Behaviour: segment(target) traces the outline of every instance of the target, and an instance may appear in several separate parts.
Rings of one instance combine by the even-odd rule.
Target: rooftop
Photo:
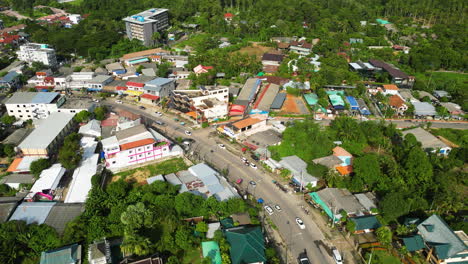
[[[278,54],[265,53],[262,57],[262,61],[273,61],[280,62],[282,61],[284,56],[282,55]]]
[[[243,119],[232,123],[233,126],[239,129],[241,129],[261,122],[263,121],[257,118],[248,117],[248,118]]]
[[[54,228],[61,235],[65,229],[66,225],[84,212],[84,204],[82,203],[69,204],[63,203],[58,203],[53,206],[48,215],[44,223]]]
[[[345,210],[349,214],[353,214],[360,215],[365,209],[360,203],[358,199],[354,196],[346,189],[330,188],[326,188],[316,192],[319,196],[321,200],[325,203],[328,208],[336,209],[337,214],[342,210]]]
[[[389,105],[394,107],[399,108],[404,105],[405,105],[405,101],[397,94],[393,95],[389,98]]]
[[[54,264],[75,263],[81,263],[82,259],[81,258],[81,245],[77,244],[73,244],[68,246],[43,252],[41,254],[40,264]]]
[[[126,54],[121,57],[121,60],[129,60],[134,58],[151,56],[152,55],[168,54],[171,52],[158,48],[154,49],[152,49]]]
[[[9,98],[5,104],[48,104],[52,102],[59,96],[60,96],[59,93],[53,92],[17,92],[13,94],[13,96]]]
[[[259,109],[263,111],[269,111],[274,100],[280,89],[280,86],[275,84],[267,84],[262,90],[254,106],[255,109]]]
[[[156,8],[153,8],[146,10],[131,16],[124,18],[123,20],[127,22],[142,24],[150,22],[155,22],[159,21],[155,19],[154,16],[161,14],[168,11],[168,9]]]
[[[206,242],[202,242],[202,249],[203,257],[209,257],[211,260],[211,264],[221,264],[222,262],[219,245],[218,244],[216,241],[204,241]]]
[[[230,248],[230,252],[232,264],[253,263],[264,262],[266,261],[265,252],[265,246],[263,234],[261,230],[260,226],[241,226],[230,228],[225,230],[225,235],[228,242],[231,246]]]
[[[1,142],[4,144],[11,144],[16,146],[21,143],[21,141],[29,135],[33,130],[34,129],[26,128],[20,128],[16,130],[5,139]]]
[[[68,192],[65,198],[64,203],[84,203],[87,199],[88,194],[92,187],[91,179],[97,172],[97,165],[99,157],[99,154],[93,154],[92,156],[86,159],[82,160],[80,166],[74,170],[71,183],[70,183]]]
[[[413,105],[415,109],[415,115],[420,116],[432,116],[437,115],[437,113],[434,106],[432,104],[425,102],[413,102]]]
[[[445,148],[449,147],[446,144],[430,133],[422,128],[418,127],[413,129],[407,130],[402,132],[404,136],[410,133],[414,135],[419,142],[421,142],[423,148],[428,149],[430,148],[435,149],[441,148]]]
[[[93,106],[95,106],[95,104],[92,100],[88,99],[82,99],[67,97],[67,98],[64,104],[60,106],[60,109],[77,109],[88,110],[92,110]]]
[[[49,117],[42,122],[29,136],[25,138],[23,142],[19,145],[19,149],[46,149],[52,142],[60,133],[72,120],[74,115],[65,113],[51,113]],[[39,137],[41,140],[37,140]]]
[[[392,77],[396,78],[400,78],[404,79],[409,77],[408,75],[400,70],[394,66],[384,62],[377,60],[373,59],[369,60],[369,61],[374,67],[381,68],[388,72]]]
[[[17,208],[9,220],[20,220],[24,221],[28,224],[35,223],[39,224],[43,224],[45,221],[52,208],[56,203],[54,202],[22,202]]]
[[[393,90],[398,91],[399,89],[396,85],[392,84],[384,84],[383,86],[384,90]]]
[[[375,230],[383,225],[381,225],[381,224],[376,217],[377,216],[371,215],[367,216],[365,216],[350,218],[355,224],[355,229],[356,231],[360,231],[368,229],[372,229]]]
[[[336,166],[340,165],[342,162],[342,160],[337,157],[333,155],[329,155],[331,156],[327,156],[319,158],[313,160],[314,163],[322,165],[328,168],[333,168]]]
[[[13,173],[15,174],[10,174],[2,177],[0,180],[0,184],[16,183],[25,184],[30,184],[34,183],[34,176],[30,174],[17,174]]]
[[[239,100],[245,100],[249,101],[253,100],[258,87],[259,87],[261,83],[261,79],[251,78],[249,79],[248,79],[241,90],[239,95],[238,96],[236,101]]]

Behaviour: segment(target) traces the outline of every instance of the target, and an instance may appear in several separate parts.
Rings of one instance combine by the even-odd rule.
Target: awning
[[[135,96],[139,96],[143,94],[145,92],[140,91],[128,90],[127,89],[124,93]]]
[[[130,59],[129,64],[135,64],[144,62],[148,62],[150,60],[147,58],[140,58],[142,59],[131,60]]]
[[[141,95],[141,98],[143,98],[151,100],[155,101],[153,100],[157,100],[161,97],[154,95],[148,94],[145,94]]]

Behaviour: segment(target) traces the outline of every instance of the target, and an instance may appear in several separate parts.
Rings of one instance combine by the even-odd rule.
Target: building
[[[464,114],[464,111],[463,111],[461,106],[455,103],[449,102],[440,102],[440,105],[446,108],[448,112],[452,115],[457,116],[455,115],[460,115]]]
[[[20,84],[20,79],[19,81],[20,75],[20,74],[15,71],[10,71],[4,76],[0,78],[0,89],[16,89],[18,88]]]
[[[437,99],[440,99],[444,97],[449,98],[451,98],[450,94],[446,91],[442,90],[435,90],[434,89],[433,94]]]
[[[408,110],[408,106],[404,100],[399,94],[396,94],[389,97],[389,103],[388,103],[393,110],[395,110],[396,114],[398,115],[402,115]]]
[[[193,67],[193,72],[197,75],[207,73],[211,70],[215,69],[214,68],[213,66],[204,66],[200,64],[198,65],[194,68]]]
[[[55,204],[50,211],[45,219],[44,224],[52,227],[56,230],[59,235],[63,235],[68,223],[72,221],[82,214],[85,209],[85,205],[82,203],[67,204],[63,203],[55,203]]]
[[[330,219],[339,222],[345,211],[348,217],[357,217],[374,214],[372,209],[377,209],[376,203],[377,201],[373,195],[369,193],[366,193],[358,199],[356,195],[351,194],[347,189],[330,188],[326,188],[316,192],[309,193],[312,202],[318,206],[328,215]],[[366,197],[365,201],[362,197]]]
[[[78,90],[84,88],[88,88],[88,83],[95,77],[95,73],[93,72],[73,72],[73,73],[66,77],[67,88]]]
[[[143,125],[139,125],[121,130],[116,132],[117,135],[101,140],[106,161],[106,167],[109,169],[118,169],[171,156],[177,156],[182,154],[182,149],[176,145],[175,145],[165,137],[153,130],[149,130]]]
[[[43,252],[41,254],[40,264],[54,264],[58,263],[63,264],[82,264],[82,250],[81,245],[77,244],[73,244],[68,246]]]
[[[266,123],[266,119],[262,120],[263,119],[249,117],[247,118],[232,122],[222,127],[218,128],[225,134],[232,138],[239,139],[243,138],[256,133],[269,129]]]
[[[358,111],[359,109],[359,105],[356,100],[355,97],[351,96],[346,96],[346,100],[348,103],[350,107],[350,110],[353,110]]]
[[[87,82],[87,87],[88,91],[101,91],[105,85],[106,85],[113,81],[113,77],[108,75],[97,75],[95,76]]]
[[[423,239],[425,243],[425,246],[428,252],[428,257],[429,263],[446,264],[466,263],[466,259],[468,255],[468,238],[464,231],[453,231],[441,217],[437,215],[432,215],[417,226],[418,233]]]
[[[359,110],[362,116],[363,115],[371,115],[371,112],[370,112],[368,107],[365,102],[362,98],[358,98],[357,101],[359,106]]]
[[[212,87],[202,87],[197,90],[176,90],[172,91],[171,100],[171,107],[172,107],[193,117],[197,120],[211,120],[219,118],[226,118],[228,114],[229,94],[229,89],[226,87],[222,88]]]
[[[125,18],[123,20],[125,23],[127,36],[130,40],[135,39],[142,41],[145,46],[151,46],[157,43],[156,42],[153,37],[155,33],[160,33],[169,27],[169,14],[168,9],[153,8]]]
[[[17,51],[18,59],[22,61],[28,62],[30,65],[34,62],[39,62],[45,65],[53,68],[57,66],[57,60],[55,50],[51,48],[46,44],[30,43],[19,46],[21,50]]]
[[[229,228],[224,230],[224,234],[227,240],[231,247],[230,248],[231,264],[261,264],[266,263],[265,250],[265,246],[264,237],[260,226],[240,226]]]
[[[55,194],[55,192],[62,177],[65,173],[66,169],[61,166],[63,165],[56,163],[49,168],[42,171],[39,177],[29,191],[24,200],[31,201],[53,201]],[[45,191],[43,190],[47,190],[47,194]]]
[[[353,217],[349,219],[355,224],[354,233],[354,234],[358,234],[367,233],[373,232],[383,225],[379,222],[379,221],[375,215],[365,215],[367,216]]]
[[[338,146],[333,149],[333,154],[325,157],[314,159],[313,161],[315,164],[319,164],[333,170],[335,170],[342,176],[351,174],[353,171],[352,162],[353,156],[348,152],[344,149]]]
[[[61,97],[59,93],[51,92],[15,92],[5,103],[8,115],[13,116],[20,120],[37,119],[41,119],[46,118],[52,113],[57,112],[59,107],[65,103],[65,98]]]
[[[438,138],[422,128],[419,127],[401,132],[406,136],[408,134],[413,134],[417,140],[421,143],[422,147],[424,150],[440,154],[447,155],[450,153],[451,149],[451,147],[450,147]]]
[[[51,115],[40,123],[29,136],[25,138],[18,148],[24,156],[30,156],[47,157],[52,154],[56,153],[56,149],[61,141],[69,132],[73,127],[73,114],[63,113],[52,113]]]
[[[22,174],[16,173],[14,174],[9,174],[5,176],[3,176],[0,180],[0,184],[5,184],[14,189],[19,190],[21,184],[33,184],[35,180],[33,175],[29,174]]]
[[[345,108],[345,103],[342,97],[337,93],[328,93],[329,91],[327,92],[328,94],[329,100],[330,101],[332,105],[335,110],[344,110]]]
[[[116,263],[115,260],[119,261],[123,259],[122,253],[119,246],[123,243],[121,239],[111,239],[103,238],[103,239],[95,241],[89,245],[88,250],[88,260],[90,264],[111,264]]]
[[[24,221],[28,224],[35,223],[39,225],[44,223],[46,219],[56,202],[52,202],[22,202],[16,209],[10,217],[9,221],[13,221],[15,220],[20,221]]]
[[[238,113],[230,113],[230,115],[243,115],[245,110],[249,107],[251,103],[253,103],[261,87],[262,82],[260,79],[254,78],[249,78],[245,83],[238,96],[234,102],[231,108],[231,112],[233,108],[237,109],[238,107]]]
[[[295,155],[291,156],[285,157],[279,161],[283,168],[289,170],[292,175],[292,181],[299,186],[305,187],[310,184],[312,188],[313,187],[317,187],[318,179],[314,177],[307,172],[307,164],[301,159]]]
[[[415,117],[423,118],[432,117],[436,116],[437,114],[435,107],[431,104],[426,102],[413,102],[413,105],[415,109],[415,112],[414,110]]]
[[[18,205],[18,204],[22,199],[23,198],[19,197],[13,196],[15,197],[0,197],[0,223],[3,223],[7,221]]]
[[[259,113],[261,114],[265,114],[269,113],[272,105],[280,89],[280,86],[275,84],[268,83],[262,87],[259,93],[259,95],[252,107],[250,114],[255,114]]]
[[[62,75],[53,75],[51,71],[49,70],[46,70],[42,71],[36,72],[36,75],[31,78],[27,81],[29,85],[34,86],[36,89],[48,91],[54,89],[56,90],[63,89],[67,88],[67,84],[66,77]]]
[[[101,121],[100,121],[93,119],[86,124],[80,127],[78,132],[84,136],[91,137],[101,137]]]
[[[301,40],[299,41],[293,41],[290,43],[289,50],[292,52],[298,53],[299,54],[305,56],[309,55],[312,51],[313,44],[306,42],[305,40]]]
[[[155,60],[156,57],[159,58],[163,55],[169,54],[171,52],[158,48],[154,49],[152,49],[136,52],[131,53],[123,55],[120,59],[121,62],[128,66],[136,65],[154,60]]]
[[[142,76],[137,77],[139,78],[132,78],[127,81],[125,85],[127,86],[123,87],[117,87],[118,90],[123,90],[123,93],[127,94],[131,96],[138,96],[143,95],[144,91],[143,87],[145,86],[146,82],[150,81],[154,79],[154,77]]]
[[[392,84],[384,84],[383,87],[383,94],[386,95],[397,95],[399,93],[399,89],[396,85]]]
[[[262,57],[262,65],[265,66],[270,65],[275,66],[279,66],[281,63],[284,57],[283,55],[278,54],[265,53]]]
[[[140,98],[143,103],[152,104],[153,104],[161,98],[164,97],[169,97],[170,93],[175,90],[175,81],[171,79],[165,78],[156,78],[152,80],[147,82],[146,82],[144,86],[143,87],[144,94],[142,94]]]
[[[372,66],[376,68],[376,71],[383,71],[387,72],[390,76],[391,78],[391,82],[401,88],[412,88],[414,84],[415,80],[414,76],[410,76],[394,66],[384,62],[378,60],[372,59],[368,61]]]
[[[206,242],[202,242],[202,253],[204,258],[209,257],[211,261],[211,264],[222,264],[222,262],[220,250],[218,243],[215,241],[204,241]]]
[[[87,199],[88,194],[92,187],[91,178],[97,173],[99,154],[93,154],[94,150],[89,158],[85,158],[80,162],[80,166],[75,169],[73,173],[71,182],[69,185],[69,189],[65,198],[64,203],[84,203]],[[94,149],[97,144],[96,142]]]
[[[357,72],[361,75],[368,78],[373,77],[375,73],[376,69],[376,68],[369,63],[365,62],[357,61],[359,62],[353,62],[349,63],[350,70]]]

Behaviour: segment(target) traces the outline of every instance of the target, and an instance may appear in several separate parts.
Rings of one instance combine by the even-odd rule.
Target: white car
[[[300,229],[305,229],[305,226],[302,220],[298,217],[296,217],[295,220]]]
[[[336,247],[334,247],[333,246],[332,251],[333,258],[336,264],[343,264],[343,259],[340,253]]]
[[[121,104],[122,104],[124,103],[120,100],[116,100],[116,103]]]
[[[249,161],[244,157],[241,157],[241,160],[245,163]]]
[[[187,136],[191,136],[192,134],[190,131],[186,130],[185,133]]]
[[[272,208],[270,206],[266,205],[264,208],[269,215],[272,215],[274,212]]]
[[[100,101],[101,100],[95,99],[93,99],[93,102],[99,103]]]
[[[218,145],[221,149],[225,149],[225,145],[223,144],[218,144]]]
[[[257,167],[254,163],[250,163],[251,168],[256,169],[257,169]]]
[[[160,112],[156,112],[154,113],[160,116],[164,115]]]
[[[276,205],[274,206],[277,211],[280,212],[282,211],[280,206],[278,205]]]

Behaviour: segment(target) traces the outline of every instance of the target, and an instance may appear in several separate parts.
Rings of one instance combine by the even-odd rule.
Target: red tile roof
[[[125,86],[116,86],[116,90],[127,90],[127,87]]]
[[[399,108],[405,104],[405,101],[398,95],[394,95],[389,98],[389,105],[393,106],[394,107]]]
[[[386,90],[394,90],[398,91],[399,89],[396,85],[392,84],[385,84],[387,85],[383,85],[383,88]]]
[[[159,98],[159,96],[148,94],[144,94],[140,96],[143,98],[153,100],[158,100]]]
[[[224,16],[224,18],[232,18],[235,16],[231,13],[225,13]]]
[[[120,145],[121,150],[126,150],[135,148],[151,144],[155,143],[155,140],[151,138],[146,138],[148,139],[144,139],[128,143]]]
[[[130,86],[140,87],[140,88],[144,87],[145,84],[143,83],[133,82],[129,81],[126,83],[127,87]]]
[[[262,122],[263,121],[257,118],[249,118],[251,117],[244,119],[236,122],[232,124],[235,127],[239,129],[240,129],[256,124],[260,122]]]

